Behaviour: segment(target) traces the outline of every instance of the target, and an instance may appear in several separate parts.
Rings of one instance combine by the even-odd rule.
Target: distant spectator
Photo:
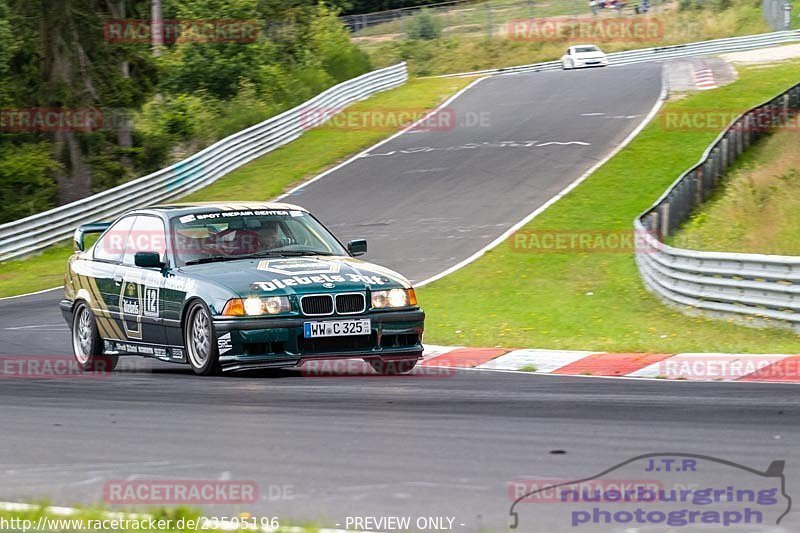
[[[591,10],[593,15],[597,15],[598,13],[598,4],[597,0],[590,0],[589,2],[589,6]]]

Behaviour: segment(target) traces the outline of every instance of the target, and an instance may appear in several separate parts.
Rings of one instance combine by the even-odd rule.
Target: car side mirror
[[[161,260],[160,254],[156,252],[136,252],[134,258],[134,262],[137,267],[148,268],[160,268],[164,265]]]
[[[351,256],[358,256],[363,255],[367,253],[367,241],[364,239],[358,239],[356,240],[352,240],[347,243],[347,249]]]

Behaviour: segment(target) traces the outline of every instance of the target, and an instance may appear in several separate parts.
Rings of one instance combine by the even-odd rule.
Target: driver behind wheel
[[[260,228],[257,231],[262,251],[269,251],[282,245],[281,232],[278,222],[268,221],[263,221]]]

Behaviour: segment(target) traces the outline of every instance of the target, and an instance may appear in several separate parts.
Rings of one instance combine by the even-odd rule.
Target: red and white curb
[[[698,90],[706,90],[713,89],[718,87],[712,69],[706,66],[695,66],[693,73],[695,85]]]
[[[426,346],[421,366],[431,367],[469,368],[479,370],[517,371],[536,374],[676,380],[768,382],[800,383],[800,355],[776,354],[682,353],[678,354],[643,353],[614,353],[583,351],[530,349],[511,350],[499,348],[474,348],[435,346]]]

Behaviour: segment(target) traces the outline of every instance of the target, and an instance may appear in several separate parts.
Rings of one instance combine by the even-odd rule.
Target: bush
[[[429,10],[423,9],[412,16],[408,23],[407,32],[408,38],[416,40],[433,40],[437,39],[441,36],[442,28],[442,23],[439,18],[435,17]]]
[[[60,166],[53,158],[54,147],[51,143],[28,143],[16,146],[12,149],[5,144],[0,152],[0,206],[0,223],[19,219],[53,207],[56,202],[57,187],[52,175]]]

